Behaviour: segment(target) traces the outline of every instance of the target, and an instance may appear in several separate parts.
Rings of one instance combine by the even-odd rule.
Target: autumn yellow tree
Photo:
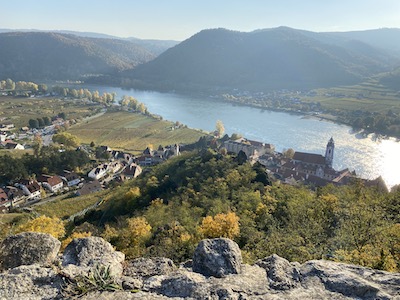
[[[68,237],[62,241],[60,250],[63,251],[73,239],[79,238],[83,238],[92,236],[91,232],[74,232]]]
[[[221,120],[217,120],[216,125],[216,132],[218,135],[218,137],[220,137],[224,134],[225,130],[224,124],[223,124]]]
[[[36,232],[47,233],[53,236],[58,239],[62,238],[65,234],[65,228],[63,222],[59,218],[55,217],[48,217],[44,215],[27,222],[17,228],[17,232]]]
[[[79,141],[77,137],[67,132],[62,132],[54,135],[52,139],[54,143],[55,142],[61,144],[65,145],[63,146],[74,148],[78,146],[80,142]]]
[[[221,213],[214,216],[216,217],[208,216],[203,218],[202,222],[199,228],[199,231],[201,235],[207,238],[211,238],[224,237],[232,239],[239,235],[240,231],[239,224],[239,218],[234,212],[230,212],[226,214]]]
[[[126,219],[124,227],[120,230],[111,226],[107,225],[104,232],[102,236],[104,238],[117,246],[118,249],[127,255],[127,257],[136,257],[140,256],[144,253],[145,249],[144,245],[146,241],[151,235],[151,227],[147,222],[146,218],[142,217],[134,217]]]

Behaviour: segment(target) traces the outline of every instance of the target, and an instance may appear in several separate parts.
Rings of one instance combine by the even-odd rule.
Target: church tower
[[[326,148],[325,159],[325,163],[330,167],[332,167],[334,155],[334,141],[332,137],[331,137],[328,143]]]

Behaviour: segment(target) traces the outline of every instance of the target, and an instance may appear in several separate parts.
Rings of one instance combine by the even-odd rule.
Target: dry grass
[[[172,130],[173,123],[165,121],[160,121],[148,116],[122,111],[116,112],[108,112],[97,118],[72,126],[68,131],[77,136],[81,142],[88,144],[93,141],[96,145],[107,145],[114,149],[118,149],[132,152],[144,150],[150,144],[157,148],[160,144],[164,146],[177,143],[191,143],[196,141],[205,133],[187,128],[181,128]]]

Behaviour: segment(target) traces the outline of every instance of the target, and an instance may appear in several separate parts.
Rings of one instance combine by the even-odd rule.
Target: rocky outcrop
[[[240,251],[236,243],[227,239],[202,240],[195,252],[192,263],[185,263],[178,267],[168,258],[141,258],[130,261],[123,261],[125,256],[113,249],[111,245],[102,239],[95,237],[76,239],[67,246],[63,256],[59,256],[59,261],[50,265],[54,258],[53,252],[59,250],[59,243],[54,243],[53,251],[49,250],[52,238],[41,234],[29,233],[10,237],[2,242],[1,255],[2,265],[11,267],[0,274],[0,299],[65,299],[72,298],[100,300],[135,299],[301,299],[361,299],[400,300],[400,274],[380,271],[347,264],[337,263],[329,261],[310,261],[303,264],[291,263],[276,254],[258,261],[253,265],[242,264]],[[39,238],[46,251],[40,250],[41,255],[36,255],[39,246],[36,242]],[[15,259],[19,252],[23,253],[25,258],[32,254],[32,259]],[[4,245],[9,240],[14,246]],[[22,247],[21,240],[26,241],[26,246]]]
[[[0,268],[3,269],[15,268],[22,265],[29,265],[34,264],[47,265],[51,263],[56,259],[61,243],[50,235],[41,233],[27,232],[11,236],[10,236],[3,240],[0,245]]]
[[[123,272],[123,268],[122,263],[126,256],[121,252],[115,251],[111,245],[103,239],[99,237],[92,237],[86,238],[75,239],[68,245],[64,251],[62,262],[63,267],[69,265],[88,268],[100,265],[108,267],[113,276],[121,276]]]
[[[200,242],[195,250],[193,258],[193,271],[207,276],[224,277],[229,274],[239,274],[242,262],[241,252],[238,245],[231,240],[224,238],[220,238],[211,240],[207,239]]]

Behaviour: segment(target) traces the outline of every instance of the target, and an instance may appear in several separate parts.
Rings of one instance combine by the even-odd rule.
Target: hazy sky
[[[203,29],[223,27],[228,29],[244,31],[251,31],[257,29],[284,26],[315,31],[344,31],[392,27],[400,28],[400,0],[196,0],[43,0],[0,0],[0,28],[19,29],[68,30],[98,32],[124,37],[183,40]]]

